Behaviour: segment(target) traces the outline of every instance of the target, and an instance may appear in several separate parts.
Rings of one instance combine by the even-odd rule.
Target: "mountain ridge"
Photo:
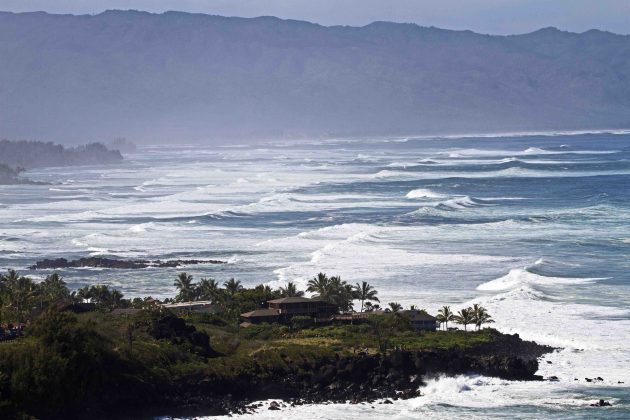
[[[622,128],[630,125],[630,36],[597,30],[574,33],[551,27],[520,35],[491,35],[421,26],[411,23],[374,22],[364,26],[323,26],[315,23],[272,17],[242,18],[180,12],[155,13],[113,10],[94,15],[56,15],[43,12],[0,13],[0,103],[9,104],[0,115],[0,137],[75,142],[107,140],[121,135],[144,142],[245,138],[292,138],[343,135],[392,135],[561,129]]]

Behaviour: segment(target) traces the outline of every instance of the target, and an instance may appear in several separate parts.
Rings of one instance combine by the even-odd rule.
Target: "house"
[[[191,312],[204,313],[217,314],[223,312],[222,308],[218,305],[214,304],[210,301],[192,301],[188,302],[184,302],[169,304],[162,304],[161,306],[162,308],[176,311],[187,311]]]
[[[412,328],[417,331],[425,330],[430,331],[436,331],[438,324],[437,319],[424,311],[414,310],[405,310],[400,312],[405,315],[410,319],[410,323]]]
[[[256,324],[265,322],[268,323],[280,322],[280,315],[277,309],[259,309],[253,311],[241,314],[244,322],[240,325],[246,327],[252,324]]]
[[[303,297],[286,297],[273,300],[267,302],[270,309],[276,309],[281,316],[288,319],[289,318],[296,315],[305,316],[310,316],[314,318],[322,318],[329,317],[339,312],[338,306],[330,303],[323,299],[319,298],[310,299]]]
[[[338,306],[330,303],[323,299],[319,298],[310,299],[303,297],[287,297],[268,301],[268,309],[261,309],[241,314],[244,321],[243,326],[265,322],[274,322],[289,323],[292,317],[297,316],[307,316],[316,319],[328,319],[339,312]]]

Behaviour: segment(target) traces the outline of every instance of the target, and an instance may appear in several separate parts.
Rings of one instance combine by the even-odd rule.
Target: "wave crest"
[[[410,199],[431,198],[442,198],[446,197],[445,195],[438,193],[435,192],[428,189],[421,188],[419,189],[415,189],[411,191],[409,191],[406,195],[406,197]]]
[[[499,278],[483,283],[477,287],[477,291],[500,292],[517,289],[524,286],[547,285],[563,285],[592,283],[602,278],[578,278],[556,277],[548,277],[532,273],[525,268],[517,268],[509,271],[509,273]]]

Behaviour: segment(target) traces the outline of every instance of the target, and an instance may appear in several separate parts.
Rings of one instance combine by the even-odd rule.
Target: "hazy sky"
[[[478,32],[504,34],[529,32],[543,27],[554,26],[564,30],[579,32],[594,28],[630,35],[630,0],[0,0],[0,11],[35,11],[42,10],[53,13],[71,13],[75,14],[96,13],[109,9],[134,9],[155,12],[175,10],[232,16],[249,17],[267,15],[311,21],[326,25],[364,25],[376,20],[403,22],[412,22],[425,26],[434,26],[452,29],[470,29]]]

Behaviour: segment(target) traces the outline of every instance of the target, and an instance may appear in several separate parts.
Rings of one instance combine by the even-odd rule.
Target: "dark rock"
[[[400,349],[393,354],[376,354],[365,356],[345,356],[341,355],[306,361],[285,359],[286,368],[280,371],[268,370],[261,366],[256,370],[233,377],[208,377],[204,379],[193,379],[185,385],[179,385],[177,389],[186,390],[186,397],[175,396],[173,406],[189,405],[189,394],[199,394],[202,402],[197,404],[207,409],[194,413],[204,415],[208,412],[207,407],[219,407],[226,412],[237,413],[245,409],[252,410],[251,401],[270,399],[281,399],[293,406],[304,404],[352,403],[391,404],[393,400],[413,398],[420,395],[418,389],[426,377],[432,375],[453,375],[473,373],[507,379],[528,380],[543,380],[536,373],[538,366],[538,357],[555,349],[522,340],[516,336],[497,333],[494,342],[464,349],[404,351]],[[153,333],[163,339],[176,340],[190,340],[190,332],[174,319],[164,319],[156,322]],[[280,409],[281,405],[276,402],[269,406],[270,411]]]
[[[592,407],[598,407],[611,406],[613,405],[609,402],[604,400],[605,399],[601,399],[597,402],[589,405]]]
[[[171,260],[167,261],[155,260],[125,260],[97,257],[87,257],[74,260],[68,260],[64,258],[52,259],[45,259],[37,262],[28,268],[33,270],[40,269],[82,268],[90,267],[95,268],[124,269],[140,269],[152,267],[163,268],[173,268],[186,265],[209,264],[224,264],[224,261],[214,260],[198,260],[194,259],[186,260]]]

